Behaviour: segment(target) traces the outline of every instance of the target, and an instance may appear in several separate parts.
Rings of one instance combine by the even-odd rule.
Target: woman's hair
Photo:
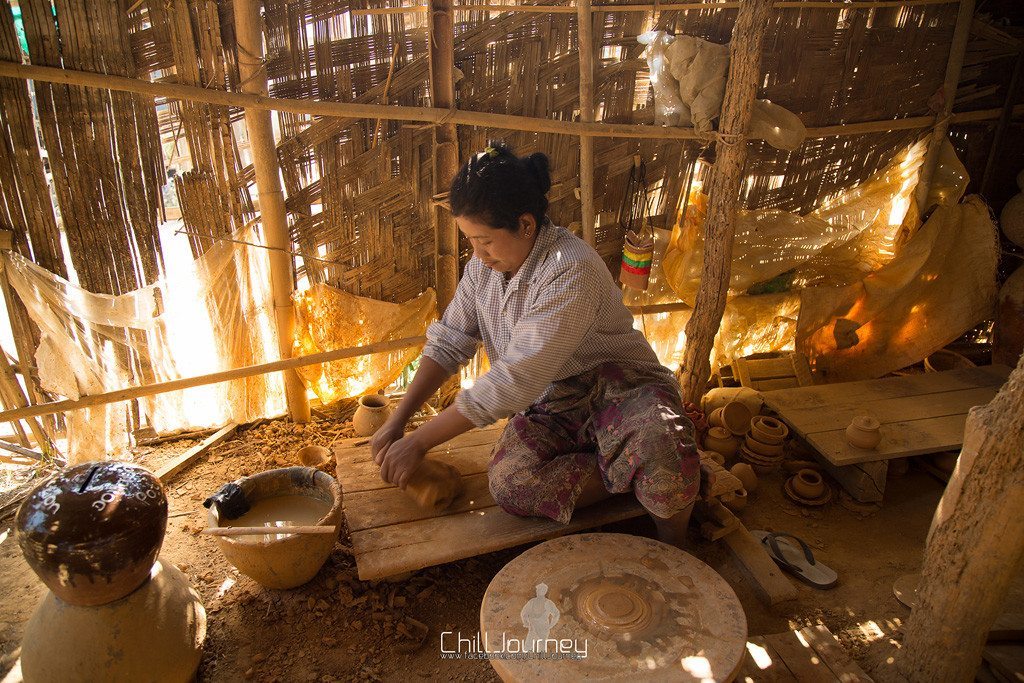
[[[532,214],[540,226],[543,222],[548,205],[546,194],[551,186],[549,157],[542,153],[535,153],[525,157],[519,157],[503,143],[491,141],[484,151],[476,154],[464,164],[451,183],[449,198],[453,216],[471,217],[491,227],[517,232],[519,225],[519,217],[526,212]]]

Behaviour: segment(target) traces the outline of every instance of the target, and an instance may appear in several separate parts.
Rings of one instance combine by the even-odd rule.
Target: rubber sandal
[[[786,533],[774,533],[756,530],[751,530],[751,534],[761,542],[772,559],[784,569],[815,588],[826,589],[833,587],[838,583],[838,575],[834,570],[816,561],[810,549],[804,541],[794,535]],[[796,544],[786,539],[792,539]]]

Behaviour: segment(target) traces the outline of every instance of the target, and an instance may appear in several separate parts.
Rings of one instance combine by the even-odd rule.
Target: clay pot
[[[746,463],[741,462],[734,465],[729,471],[740,480],[744,488],[748,493],[752,493],[757,490],[759,483],[757,476],[752,467]]]
[[[757,416],[751,419],[750,428],[750,432],[754,438],[762,443],[773,445],[781,444],[789,433],[788,427],[778,419],[766,416]]]
[[[381,427],[391,414],[390,400],[381,394],[368,394],[358,399],[358,406],[353,417],[353,427],[357,436],[366,437],[371,436]]]
[[[935,372],[969,368],[975,367],[977,365],[961,354],[945,349],[941,349],[924,358],[924,367],[927,372]]]
[[[124,598],[99,606],[86,607],[67,604],[51,592],[47,593],[26,625],[21,650],[21,671],[25,681],[193,681],[201,659],[207,624],[206,615],[199,594],[189,586],[188,579],[168,561],[160,560],[154,564],[143,585]]]
[[[303,466],[314,467],[328,462],[331,458],[331,453],[330,449],[323,446],[315,445],[310,445],[299,449],[295,454],[295,459],[299,461]]]
[[[720,497],[721,501],[727,508],[735,513],[745,508],[748,500],[747,491],[744,489],[740,489]]]
[[[267,588],[282,589],[294,588],[307,582],[315,576],[333,550],[338,534],[291,534],[278,537],[264,536],[234,537],[218,536],[214,539],[227,560],[241,572]],[[338,482],[328,474],[308,467],[290,467],[266,471],[237,481],[250,505],[260,500],[281,496],[308,496],[330,504],[331,508],[315,525],[339,526],[342,513],[342,494]],[[218,507],[213,505],[207,515],[208,526],[212,528],[220,527]]]
[[[140,586],[149,576],[161,546],[167,525],[168,507],[164,488],[158,479],[144,467],[124,462],[106,461],[86,463],[67,469],[54,479],[39,486],[31,492],[18,510],[16,525],[18,542],[30,567],[58,598],[71,605],[92,606],[105,604],[126,596]]]
[[[739,444],[738,442],[727,429],[720,427],[712,427],[708,432],[704,440],[704,445],[705,449],[717,452],[722,454],[727,458],[735,455]]]
[[[769,457],[778,457],[782,455],[785,447],[781,444],[768,444],[757,440],[749,433],[745,438],[745,446],[755,453]]]
[[[869,416],[858,416],[852,419],[850,424],[846,429],[846,437],[848,442],[855,447],[865,449],[875,449],[881,440],[880,425],[878,420]]]
[[[815,500],[821,497],[825,491],[825,484],[820,474],[813,470],[805,469],[799,471],[792,479],[792,486],[796,494],[802,498],[810,500]]]

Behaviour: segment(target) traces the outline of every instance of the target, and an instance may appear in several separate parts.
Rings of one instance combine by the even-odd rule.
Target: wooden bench
[[[747,644],[747,655],[735,677],[734,681],[778,681],[806,683],[830,683],[835,681],[868,683],[872,680],[847,654],[833,635],[825,626],[819,625],[794,631],[750,638]]]
[[[343,508],[351,537],[359,579],[376,580],[416,570],[594,527],[644,514],[643,509],[632,494],[626,494],[576,512],[568,526],[546,519],[517,517],[504,512],[495,503],[488,490],[487,469],[493,447],[505,423],[500,423],[485,429],[471,431],[456,438],[430,453],[456,466],[463,478],[464,491],[448,510],[437,516],[423,510],[397,488],[381,480],[378,467],[371,458],[368,438],[339,440],[335,445],[337,476],[343,491]]]
[[[765,403],[800,437],[820,455],[830,473],[858,500],[864,502],[882,501],[889,459],[961,449],[968,411],[971,407],[988,403],[1008,378],[1010,367],[997,365],[915,375],[784,389],[761,392]],[[845,430],[853,417],[866,414],[875,417],[881,424],[882,439],[876,449],[863,449],[852,446],[846,441]]]

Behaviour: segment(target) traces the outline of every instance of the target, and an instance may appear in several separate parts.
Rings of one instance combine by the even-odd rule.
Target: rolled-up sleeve
[[[539,295],[521,317],[513,329],[506,353],[470,387],[461,391],[456,400],[456,409],[479,428],[523,410],[540,397],[594,326],[597,315],[599,279],[588,264],[574,264],[554,274],[549,280],[537,284]]]
[[[435,361],[450,374],[454,374],[474,356],[481,339],[479,323],[474,294],[474,280],[471,267],[467,266],[464,274],[460,281],[453,299],[447,307],[440,321],[432,323],[428,328],[426,335],[427,339],[422,355]]]

